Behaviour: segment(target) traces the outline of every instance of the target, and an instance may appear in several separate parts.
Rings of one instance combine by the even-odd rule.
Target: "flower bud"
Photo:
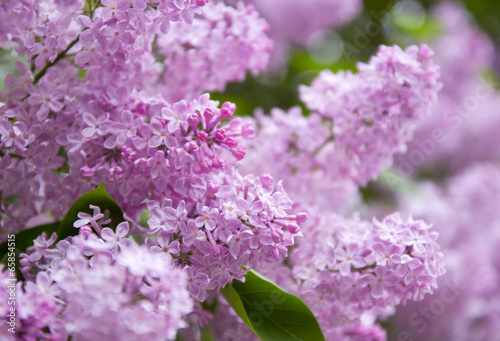
[[[204,131],[200,131],[197,135],[198,139],[201,141],[206,141],[207,137],[208,139],[208,134]]]

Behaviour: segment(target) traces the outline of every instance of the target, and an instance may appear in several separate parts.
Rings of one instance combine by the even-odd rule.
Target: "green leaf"
[[[284,291],[276,285],[252,269],[246,276],[246,282],[234,281],[232,285],[228,285],[220,291],[225,299],[253,332],[263,341],[280,341],[285,340],[306,341],[325,341],[324,337],[316,319],[308,307],[299,298]]]
[[[111,225],[114,229],[119,223],[124,221],[123,213],[120,207],[116,202],[106,191],[103,182],[94,190],[83,194],[75,201],[62,221],[57,232],[58,240],[64,239],[70,236],[76,235],[79,231],[73,225],[74,222],[79,219],[77,215],[81,212],[92,214],[92,209],[88,206],[92,205],[100,207],[101,214],[107,209],[110,213]]]
[[[73,223],[80,218],[76,215],[80,212],[93,213],[89,205],[99,206],[102,213],[107,209],[110,211],[111,223],[111,227],[114,227],[124,220],[122,210],[116,202],[106,191],[103,183],[94,190],[86,193],[81,196],[75,201],[62,221],[38,226],[21,231],[15,235],[16,269],[18,273],[18,279],[20,279],[19,264],[19,254],[25,252],[28,247],[33,245],[33,240],[44,232],[46,233],[48,239],[56,231],[59,240],[78,234],[78,229],[74,228]],[[0,243],[0,263],[7,264],[8,242]]]

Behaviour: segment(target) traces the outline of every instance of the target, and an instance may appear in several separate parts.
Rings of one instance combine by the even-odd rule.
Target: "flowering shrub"
[[[438,126],[462,147],[479,133],[490,142],[498,118],[485,113],[473,128],[436,123],[436,113],[469,92],[470,84],[479,84],[476,66],[458,67],[444,51],[453,42],[481,47],[471,58],[474,64],[491,64],[493,49],[486,38],[464,23],[465,14],[457,5],[445,4],[435,9],[446,28],[435,42],[402,47],[382,44],[366,62],[358,62],[356,71],[323,70],[297,88],[297,106],[244,112],[217,91],[270,69],[283,68],[285,52],[293,45],[302,46],[355,17],[362,10],[360,1],[255,1],[159,0],[8,0],[0,5],[0,48],[16,56],[0,96],[0,335],[2,340],[248,340],[388,340],[393,331],[380,324],[398,312],[396,332],[415,321],[414,312],[444,290],[442,284],[456,277],[476,288],[459,299],[456,310],[464,312],[461,339],[445,327],[425,328],[426,338],[471,340],[478,321],[494,330],[496,308],[488,303],[497,299],[498,257],[493,255],[497,240],[495,207],[477,204],[475,200],[496,201],[498,170],[493,164],[468,167],[476,149],[453,159],[457,144],[443,145],[414,167],[439,167],[437,154],[451,160],[443,176],[454,175],[441,183],[423,184],[414,172],[405,179],[392,175],[388,190],[385,169],[411,163],[421,140],[432,136],[422,127]],[[482,161],[495,161],[494,151],[480,155]],[[420,188],[408,195],[401,183]],[[473,224],[482,224],[479,234],[471,233]],[[487,246],[478,257],[471,248]],[[455,238],[446,225],[465,238]],[[366,199],[371,192],[381,202]],[[476,275],[468,279],[464,269]],[[479,305],[484,311],[471,313]]]

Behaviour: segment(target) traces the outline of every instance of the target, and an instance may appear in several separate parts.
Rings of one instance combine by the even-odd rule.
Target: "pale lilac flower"
[[[205,233],[199,229],[194,221],[190,220],[187,224],[187,231],[184,236],[183,239],[183,244],[189,247],[195,244],[195,242],[202,242],[207,240],[206,237]]]
[[[169,236],[165,231],[161,231],[158,235],[157,241],[159,245],[155,245],[150,248],[151,252],[160,253],[165,253],[169,255],[178,255],[180,251],[180,244],[178,240],[171,241]]]
[[[204,301],[206,297],[206,291],[204,288],[205,285],[209,283],[210,279],[207,275],[201,272],[197,272],[191,267],[186,267],[185,270],[188,276],[188,289],[193,297],[197,298],[200,301]]]
[[[182,124],[187,123],[187,118],[186,105],[184,101],[180,101],[170,108],[166,107],[162,109],[162,117],[169,121],[167,126],[169,133],[173,133],[179,129]]]
[[[150,169],[151,179],[155,179],[160,176],[168,176],[169,172],[168,165],[169,167],[169,160],[165,157],[165,153],[163,151],[159,150],[157,151],[156,151],[153,157],[151,157],[147,160],[147,164]]]
[[[39,106],[36,115],[38,120],[42,121],[46,118],[50,111],[57,113],[63,108],[64,104],[59,101],[64,98],[66,92],[63,88],[51,86],[47,81],[42,81],[39,86],[36,92],[29,97],[28,100],[29,103],[35,106]]]
[[[375,268],[375,269],[373,274],[369,274],[362,276],[359,280],[360,284],[365,284],[370,286],[372,295],[375,299],[383,297],[384,293],[384,289],[387,287],[392,287],[400,281],[400,278],[393,273],[382,266]]]
[[[351,271],[351,267],[353,266],[357,268],[360,268],[366,265],[366,261],[359,253],[358,246],[354,244],[350,244],[352,245],[348,245],[346,249],[338,248],[334,250],[334,254],[335,258],[339,264],[337,266],[340,272],[343,276],[347,276]]]
[[[205,91],[218,91],[223,90],[228,82],[244,80],[246,71],[256,74],[264,70],[269,62],[269,57],[273,44],[266,34],[268,27],[267,23],[261,18],[253,6],[240,4],[235,7],[225,5],[221,2],[217,3],[210,2],[202,8],[200,15],[194,17],[191,24],[189,18],[183,18],[185,22],[171,23],[168,34],[161,36],[157,43],[162,53],[166,57],[164,61],[165,71],[160,88],[170,101],[195,98]],[[170,129],[177,129],[178,125],[172,120]],[[169,112],[168,117],[176,117]],[[180,121],[185,120],[183,115]]]
[[[218,220],[219,214],[219,213],[218,209],[214,208],[210,209],[208,207],[204,207],[200,212],[200,216],[195,219],[196,226],[199,227],[203,227],[209,231],[213,231],[215,229],[217,220]]]
[[[126,246],[130,246],[132,242],[131,240],[127,239],[129,232],[129,222],[125,221],[117,225],[115,231],[109,228],[103,228],[101,231],[101,238],[105,241],[113,244],[121,248]]]
[[[100,212],[100,206],[89,205],[90,209],[94,212],[91,214],[80,212],[78,214],[78,220],[73,223],[73,226],[77,228],[81,228],[82,226],[89,225],[94,228],[95,231],[99,233],[102,229],[102,225],[108,224],[111,220],[106,219],[109,217],[109,212],[106,211],[104,214]]]

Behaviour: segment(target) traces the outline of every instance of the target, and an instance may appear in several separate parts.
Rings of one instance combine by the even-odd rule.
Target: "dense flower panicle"
[[[472,26],[465,10],[456,3],[446,2],[436,7],[433,12],[443,27],[443,33],[430,44],[436,53],[434,58],[441,68],[441,78],[444,86],[440,93],[438,102],[431,108],[432,112],[422,123],[416,131],[414,140],[409,142],[407,153],[396,157],[396,165],[401,174],[414,175],[417,168],[436,168],[449,173],[456,173],[473,161],[497,160],[500,152],[496,146],[498,128],[500,127],[500,114],[498,110],[500,97],[495,91],[497,81],[489,77],[484,78],[480,75],[485,69],[492,68],[495,60],[495,52],[493,44],[485,33]]]
[[[42,122],[38,120],[39,104],[30,104],[30,100],[20,103],[11,97],[15,90],[7,93],[6,105],[1,108],[3,115],[0,125],[2,133],[1,143],[4,153],[2,157],[3,169],[0,186],[5,197],[12,196],[13,200],[3,207],[5,216],[10,218],[8,228],[14,232],[25,226],[26,222],[40,213],[51,211],[54,217],[61,216],[78,194],[88,190],[105,180],[109,182],[108,190],[115,196],[128,214],[134,218],[145,207],[144,198],[159,200],[164,197],[181,200],[192,196],[196,188],[206,186],[205,174],[220,172],[231,175],[231,163],[244,157],[245,149],[239,143],[240,138],[251,138],[253,134],[251,126],[236,119],[227,122],[233,115],[235,108],[233,103],[224,103],[219,110],[216,102],[210,100],[206,94],[191,102],[182,101],[170,104],[161,98],[151,98],[137,94],[124,104],[109,99],[86,97],[79,99],[69,92],[65,97],[66,106],[57,115],[51,111],[49,117]],[[54,81],[46,86],[58,87],[68,67],[63,62],[62,69],[52,68],[47,76]],[[67,159],[59,154],[60,147],[68,150]],[[71,125],[73,115],[77,121]],[[68,171],[69,177],[63,176]]]
[[[171,259],[162,254],[150,252],[147,247],[129,244],[116,248],[104,235],[102,240],[94,234],[86,234],[81,231],[80,235],[47,247],[45,251],[50,254],[50,262],[45,262],[46,268],[40,267],[34,281],[18,282],[16,308],[18,312],[18,323],[16,331],[32,338],[48,338],[56,340],[66,340],[69,336],[76,339],[85,339],[102,340],[110,338],[124,340],[141,340],[145,338],[156,340],[175,339],[177,330],[186,326],[185,316],[192,311],[193,303],[187,290],[188,274],[173,265]],[[32,261],[39,251],[28,250],[22,261]],[[35,248],[46,241],[46,236],[42,235],[35,240]]]
[[[108,189],[119,201],[127,212],[133,217],[132,207],[141,207],[144,198],[161,201],[165,197],[174,200],[201,199],[208,181],[207,174],[221,172],[231,178],[231,164],[245,155],[245,149],[239,145],[239,139],[252,137],[249,128],[238,119],[227,122],[225,118],[230,118],[234,111],[234,105],[226,103],[219,109],[216,102],[210,100],[207,94],[191,102],[181,101],[171,105],[159,99],[152,102],[146,98],[129,106],[134,111],[102,112],[100,122],[95,120],[92,114],[83,113],[82,123],[78,130],[81,134],[69,150],[69,159],[70,173],[77,180],[86,180],[96,185],[106,179],[112,183]],[[147,112],[138,112],[142,107],[146,107]],[[143,121],[146,116],[149,123]]]
[[[385,318],[391,315],[398,304],[405,304],[409,300],[419,301],[437,288],[437,278],[444,274],[442,255],[436,242],[437,232],[430,232],[430,225],[421,220],[409,219],[405,221],[397,214],[393,214],[380,221],[375,220],[371,223],[358,218],[346,219],[333,215],[324,215],[311,225],[303,228],[305,237],[293,250],[290,257],[291,271],[290,278],[283,277],[271,265],[268,272],[265,267],[261,271],[286,289],[295,293],[305,301],[316,316],[327,339],[358,340],[350,335],[350,330],[358,328],[361,336],[362,325],[376,330],[380,328],[374,324],[377,318]]]
[[[85,96],[81,90],[109,98],[124,98],[135,89],[152,90],[156,84],[161,72],[161,64],[157,60],[152,48],[155,38],[167,33],[171,22],[182,22],[191,23],[194,16],[207,1],[203,0],[131,1],[116,1],[108,0],[92,4],[79,0],[67,1],[62,4],[53,0],[42,0],[30,4],[20,1],[11,1],[0,7],[2,18],[1,34],[7,38],[0,40],[3,47],[13,47],[20,56],[27,55],[31,65],[35,82],[40,82],[40,91],[35,94],[30,91],[32,104],[42,104],[37,114],[40,121],[47,117],[49,108],[56,114],[72,99],[63,90],[80,90],[79,97]],[[69,56],[74,57],[73,61],[81,69],[85,70],[85,81],[77,80],[82,84],[78,87],[70,86],[66,81],[60,89],[42,85],[45,72],[47,67]],[[5,86],[9,89],[12,78],[7,77]],[[76,73],[77,69],[73,65],[70,69]]]
[[[170,109],[170,104],[160,97],[148,97],[134,89],[146,89],[151,75],[150,71],[155,69],[151,46],[155,34],[165,31],[170,21],[191,21],[192,14],[206,1],[195,1],[168,1],[159,3],[138,1],[130,2],[103,1],[102,6],[91,8],[79,1],[64,4],[42,1],[29,5],[17,0],[1,6],[6,12],[2,34],[9,36],[5,44],[16,47],[20,55],[27,53],[34,63],[31,70],[21,62],[16,63],[17,75],[7,75],[5,82],[6,91],[1,92],[0,127],[2,148],[1,161],[3,171],[0,177],[0,189],[5,200],[1,203],[2,217],[9,217],[0,221],[1,226],[11,232],[46,221],[42,214],[49,211],[55,219],[60,217],[76,197],[106,178],[115,181],[129,177],[133,170],[121,164],[121,159],[133,164],[135,176],[143,178],[135,183],[136,188],[141,188],[141,193],[131,197],[133,204],[142,202],[150,189],[144,181],[144,170],[148,169],[151,179],[159,178],[158,187],[163,187],[169,163],[168,157],[178,156],[172,166],[178,168],[201,153],[199,159],[206,171],[214,167],[220,169],[226,165],[220,153],[216,155],[204,148],[196,148],[196,141],[176,140],[171,137],[159,138],[164,133],[159,125],[168,123],[168,134],[188,130],[187,113]],[[40,55],[31,54],[30,40],[16,39],[26,30],[31,32],[29,27],[9,15],[16,15],[24,11],[32,11],[35,24],[44,30],[33,30],[33,39],[42,43],[55,39],[56,26],[63,21],[81,33],[70,43],[64,36],[58,37],[59,44],[55,48],[62,58],[44,60],[37,65]],[[222,145],[239,158],[244,155],[244,149],[237,144],[237,129],[234,124],[227,130],[219,130],[217,144]],[[195,121],[204,122],[209,146],[212,139],[210,133],[220,120],[220,115],[205,117],[191,119],[190,123],[196,125]],[[123,197],[127,197],[134,190],[132,181],[122,181],[119,186]],[[225,110],[224,117],[230,118],[235,109],[230,105]],[[70,60],[86,71],[84,80]],[[169,155],[164,143],[180,149]],[[151,147],[162,149],[156,153],[144,146],[144,140]],[[157,115],[150,128],[142,125]],[[63,27],[60,34],[72,34],[72,30]],[[61,12],[79,16],[75,19],[64,17]],[[136,160],[136,147],[143,152]],[[150,106],[157,109],[150,115]],[[183,111],[182,103],[175,107]],[[74,6],[81,9],[74,14]],[[189,152],[180,151],[189,147]],[[69,53],[75,59],[67,58]]]
[[[11,218],[7,227],[13,230],[23,228],[26,221],[47,209],[56,217],[67,210],[67,206],[77,194],[105,181],[107,190],[115,197],[126,214],[136,222],[140,212],[146,207],[145,198],[152,216],[147,233],[161,233],[157,241],[151,242],[151,248],[156,253],[165,253],[173,259],[176,265],[185,266],[190,279],[188,288],[191,294],[201,301],[206,299],[207,293],[223,286],[234,278],[242,279],[243,266],[250,268],[263,262],[277,262],[287,255],[287,246],[292,245],[306,216],[288,214],[292,204],[280,183],[274,185],[272,176],[242,176],[232,171],[232,164],[245,156],[245,149],[239,142],[253,137],[254,131],[251,125],[237,118],[231,119],[235,110],[234,104],[227,102],[220,107],[206,95],[189,102],[183,100],[169,105],[162,97],[150,97],[135,92],[125,103],[110,99],[85,97],[85,103],[77,99],[66,105],[68,111],[56,116],[49,110],[50,119],[40,124],[36,114],[39,107],[29,101],[16,106],[18,120],[12,128],[24,121],[35,125],[37,134],[45,138],[49,147],[61,163],[59,177],[55,171],[49,173],[54,182],[52,191],[45,179],[35,176],[41,172],[38,167],[46,167],[44,163],[31,163],[30,156],[34,154],[28,143],[15,143],[8,139],[2,141],[7,158],[13,153],[15,162],[7,165],[6,169],[20,164],[33,176],[18,184],[25,186],[28,182],[43,189],[35,193],[32,212],[19,212],[22,202],[11,204]],[[90,257],[98,253],[112,259],[113,252],[127,244],[128,228],[122,227],[114,232],[104,226],[108,223],[107,216],[95,206],[93,215],[80,213],[74,225],[88,238],[84,254]],[[53,238],[41,241],[22,262],[25,275],[34,266],[45,269],[58,252],[46,252],[45,247],[53,242]],[[61,69],[52,68],[48,74],[54,81],[52,85],[57,87],[66,67],[63,63]],[[12,186],[9,176],[3,178],[7,195],[16,195],[16,186]],[[57,193],[57,200],[51,200],[51,206],[37,208],[36,201],[45,201]],[[62,147],[69,152],[67,161],[55,153]],[[71,192],[54,192],[57,186],[73,188]],[[75,122],[63,119],[76,109]],[[55,125],[60,135],[50,134],[43,129],[53,129]],[[15,99],[4,108],[7,114],[16,103]],[[12,129],[6,113],[5,130]],[[7,175],[20,176],[12,170]],[[26,128],[22,127],[20,134],[25,134]]]
[[[156,33],[165,32],[170,21],[192,22],[190,13],[205,1],[155,3],[103,1],[101,7],[86,9],[90,12],[78,17],[82,33],[59,56],[74,57],[49,60],[31,69],[19,61],[17,74],[6,78],[6,90],[0,94],[1,163],[0,188],[3,198],[1,228],[10,233],[48,221],[46,213],[59,220],[79,195],[105,182],[107,191],[116,199],[130,221],[119,223],[115,230],[109,229],[109,214],[92,205],[93,214],[79,213],[73,227],[79,228],[79,236],[54,245],[57,236],[42,236],[22,255],[21,266],[31,288],[37,280],[33,274],[35,270],[52,275],[66,262],[68,250],[77,248],[82,255],[78,262],[88,264],[79,270],[115,273],[122,277],[108,280],[123,283],[123,266],[134,276],[149,276],[138,264],[154,263],[160,257],[170,267],[182,268],[187,277],[185,288],[191,296],[201,301],[235,278],[242,280],[246,270],[265,262],[277,262],[285,257],[307,215],[290,213],[292,203],[279,182],[275,183],[271,176],[241,176],[231,168],[246,155],[240,140],[254,138],[253,126],[234,117],[235,104],[211,101],[209,95],[196,95],[194,99],[168,102],[174,95],[167,89],[163,96],[149,94],[160,71],[154,64],[153,43]],[[213,33],[211,44],[218,48],[223,37],[239,37],[239,45],[226,48],[240,56],[232,74],[222,82],[241,77],[247,69],[257,72],[264,67],[271,42],[263,35],[267,26],[251,7],[230,8],[220,5],[208,8],[207,16],[198,16],[193,25],[200,28],[213,25],[221,30]],[[171,338],[180,325],[166,321],[151,304],[140,301],[141,309],[118,315],[116,311],[110,313],[108,326],[126,317],[154,315],[149,325],[129,324],[138,334],[157,330]],[[82,316],[81,326],[61,326],[66,320],[59,304],[52,301],[54,321],[32,326],[31,334],[43,333],[46,326],[53,332],[102,339],[106,329],[89,330],[94,320]],[[148,252],[135,249],[128,237],[136,230],[145,234],[159,234],[147,242]],[[137,225],[139,214],[147,207],[150,211],[149,229]],[[197,85],[183,96],[192,96],[202,90]],[[130,291],[114,305],[130,302]],[[167,325],[154,327],[155,319],[163,319]],[[201,321],[206,314],[201,308],[195,313]],[[86,72],[84,78],[71,61]],[[87,297],[88,302],[98,301],[100,297]],[[29,307],[28,301],[22,301],[23,306]],[[166,309],[161,303],[157,309]]]
[[[272,46],[272,41],[267,37],[268,25],[259,15],[252,5],[245,5],[240,2],[236,8],[219,3],[215,4],[210,3],[205,6],[199,16],[195,16],[191,25],[184,22],[173,23],[168,34],[159,37],[155,46],[164,58],[163,62],[165,70],[160,81],[158,89],[163,93],[167,93],[167,99],[171,101],[194,98],[206,91],[220,91],[224,89],[226,84],[231,81],[242,81],[248,71],[255,75],[267,67]]]
[[[415,212],[416,216],[432,219],[436,229],[440,234],[440,243],[447,266],[447,274],[438,281],[439,287],[435,294],[422,302],[399,309],[396,318],[398,328],[395,332],[406,331],[412,334],[415,341],[434,339],[463,341],[468,340],[495,341],[500,330],[498,304],[500,297],[500,258],[497,253],[500,241],[498,212],[500,208],[500,170],[497,164],[476,164],[447,180],[444,188],[428,183],[421,187],[417,195],[405,196],[400,202],[403,210]]]
[[[344,73],[334,74],[327,70],[314,80],[311,87],[301,86],[301,98],[312,112],[308,117],[304,116],[298,107],[291,108],[288,112],[278,109],[271,110],[271,115],[266,116],[259,112],[255,113],[256,139],[246,143],[249,152],[240,168],[249,172],[268,172],[277,178],[283,179],[289,193],[300,200],[301,204],[329,209],[335,209],[340,212],[356,200],[356,186],[365,184],[390,165],[394,154],[403,150],[417,125],[427,113],[440,87],[438,82],[439,70],[429,57],[433,54],[426,45],[419,47],[413,46],[404,51],[397,47],[381,47],[378,54],[372,58],[368,64],[360,64],[358,74]],[[258,152],[262,147],[266,150],[265,154]]]
[[[37,69],[41,69],[47,61],[52,62],[56,59],[57,53],[63,51],[69,43],[78,37],[81,27],[77,19],[83,12],[85,2],[81,0],[65,1],[63,6],[56,1],[51,0],[33,1],[28,2],[16,0],[3,2],[0,8],[0,16],[2,20],[0,24],[0,48],[14,48],[19,55],[27,55]]]
[[[161,202],[151,201],[147,204],[152,216],[147,223],[152,232],[159,232],[158,238],[151,250],[167,253],[174,259],[174,263],[186,267],[191,279],[189,289],[192,295],[202,301],[206,299],[208,291],[223,287],[233,279],[243,280],[246,269],[250,269],[265,262],[279,262],[287,255],[287,246],[294,245],[294,238],[301,235],[298,228],[308,217],[304,214],[291,215],[287,213],[291,208],[292,202],[279,183],[275,185],[272,178],[268,176],[255,177],[250,175],[243,177],[236,173],[233,178],[224,178],[219,181],[209,181],[205,191],[200,191],[198,201],[189,200],[173,203],[169,200]]]
[[[269,172],[282,179],[293,197],[300,198],[298,204],[314,220],[301,227],[305,237],[292,250],[289,263],[275,266],[268,264],[260,269],[287,290],[295,293],[307,303],[318,319],[327,339],[351,340],[368,339],[385,340],[385,334],[375,321],[392,315],[396,306],[411,300],[420,300],[437,288],[437,278],[444,273],[442,255],[436,242],[437,236],[424,221],[410,219],[405,222],[396,214],[372,223],[356,219],[346,220],[336,215],[324,214],[330,210],[342,211],[355,196],[356,185],[364,184],[389,166],[395,153],[404,149],[418,123],[427,113],[440,87],[438,82],[439,70],[430,59],[432,52],[424,45],[420,47],[413,46],[404,51],[397,47],[381,47],[378,54],[366,64],[359,64],[359,74],[343,73],[335,75],[326,70],[308,87],[301,87],[301,97],[312,113],[305,118],[299,108],[291,108],[288,113],[274,108],[269,116],[256,113],[256,139],[247,143],[249,152],[241,167],[246,171]],[[268,150],[265,156],[256,153],[257,147]]]
[[[357,75],[346,72],[335,74],[328,70],[323,71],[310,87],[302,86],[300,90],[301,98],[309,109],[314,111],[329,124],[328,130],[331,142],[326,144],[315,155],[316,159],[327,165],[343,165],[339,167],[331,167],[335,173],[335,178],[348,178],[359,184],[364,184],[390,165],[394,154],[405,150],[406,142],[411,139],[417,124],[428,114],[431,104],[435,102],[440,86],[438,81],[439,69],[431,60],[432,52],[426,45],[408,47],[405,52],[396,46],[391,47],[381,46],[378,53],[367,64],[359,63]]]

